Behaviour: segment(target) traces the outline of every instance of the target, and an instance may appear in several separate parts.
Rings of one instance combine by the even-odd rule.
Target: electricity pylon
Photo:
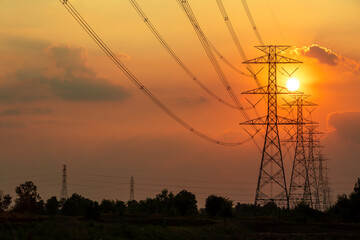
[[[255,199],[255,204],[264,205],[269,202],[275,202],[278,206],[289,207],[289,202],[284,169],[279,134],[278,125],[297,125],[296,121],[288,118],[278,116],[278,103],[277,98],[278,94],[302,94],[299,92],[292,92],[286,88],[277,85],[277,64],[298,64],[302,62],[281,55],[279,55],[291,46],[267,45],[265,46],[257,46],[256,48],[265,53],[266,55],[250,60],[242,62],[246,64],[268,64],[268,85],[242,93],[244,94],[263,94],[267,95],[267,116],[262,117],[242,123],[239,123],[243,125],[266,125],[266,131],[258,180]]]
[[[62,182],[62,186],[60,196],[60,200],[66,200],[68,198],[67,187],[67,172],[66,165],[63,165],[63,169]]]
[[[305,150],[305,142],[309,142],[310,145],[310,140],[304,138],[304,124],[314,124],[314,123],[303,118],[303,107],[308,106],[317,106],[316,104],[309,102],[305,100],[310,96],[306,95],[293,95],[294,100],[290,102],[286,102],[283,106],[292,108],[296,108],[297,113],[296,116],[297,125],[296,126],[296,136],[291,136],[291,138],[287,140],[284,140],[284,142],[296,142],[295,151],[291,176],[289,192],[289,198],[290,206],[293,207],[298,203],[302,201],[313,207],[312,194],[311,190],[310,185],[317,185],[316,181],[314,163],[314,159],[307,158]],[[319,196],[316,193],[315,196]],[[316,200],[316,205],[318,202]]]
[[[314,196],[315,204],[315,209],[321,210],[320,192],[320,174],[322,175],[323,168],[322,165],[322,161],[320,164],[321,159],[315,156],[315,149],[318,149],[322,147],[319,143],[319,139],[315,138],[316,135],[323,134],[323,132],[316,130],[316,126],[314,125],[309,125],[308,127],[307,125],[308,145],[308,160],[309,172],[310,186],[312,190]],[[322,177],[321,181],[323,185],[323,179]]]
[[[318,171],[319,169],[319,179],[318,183],[319,187],[319,195],[321,207],[321,210],[325,211],[326,210],[330,208],[331,204],[330,194],[331,194],[329,183],[327,168],[326,163],[327,159],[325,159],[323,155],[320,151],[317,156],[319,164]]]
[[[134,180],[133,175],[130,180],[130,196],[129,200],[132,201],[134,200]]]

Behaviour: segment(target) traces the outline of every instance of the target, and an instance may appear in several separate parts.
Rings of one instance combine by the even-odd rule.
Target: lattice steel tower
[[[130,183],[130,199],[128,200],[133,201],[134,199],[134,180],[133,176],[131,176]]]
[[[263,94],[267,95],[267,116],[262,117],[242,123],[240,124],[249,125],[266,125],[266,132],[257,186],[255,200],[255,204],[265,205],[268,202],[275,202],[278,206],[289,207],[289,201],[285,177],[279,134],[278,125],[296,125],[296,121],[278,116],[278,110],[277,94],[298,94],[301,92],[291,92],[287,89],[277,85],[277,64],[298,64],[302,62],[281,55],[279,55],[291,46],[268,45],[266,46],[257,46],[256,48],[265,53],[266,55],[250,60],[242,62],[246,64],[268,64],[268,85],[242,93],[245,94]]]
[[[314,207],[319,210],[321,209],[320,193],[321,193],[320,189],[323,185],[322,171],[323,171],[322,163],[322,159],[317,157],[315,154],[315,150],[320,148],[322,147],[319,143],[320,141],[316,138],[315,137],[316,135],[323,134],[323,132],[316,130],[316,126],[314,125],[309,125],[311,126],[307,126],[308,144],[308,155],[309,177],[311,190],[313,193],[313,198],[315,201],[315,205]],[[321,180],[320,177],[320,173],[321,175]]]
[[[65,199],[69,198],[68,197],[67,188],[67,172],[66,165],[63,165],[63,169],[62,184],[61,192],[60,196],[60,200]]]
[[[289,198],[290,206],[293,207],[298,203],[303,201],[313,208],[312,192],[310,186],[311,184],[317,185],[316,182],[315,171],[313,159],[309,159],[306,155],[305,146],[304,142],[308,142],[310,145],[310,140],[304,138],[304,124],[314,124],[310,121],[303,118],[303,107],[308,106],[316,106],[316,104],[309,102],[305,100],[310,96],[306,95],[293,95],[294,100],[290,102],[287,102],[283,105],[291,108],[295,107],[297,112],[296,121],[297,121],[295,138],[293,137],[290,139],[284,141],[291,142],[296,142],[295,151],[292,170],[290,183],[289,194]],[[315,204],[318,204],[317,200]]]
[[[321,210],[325,211],[326,210],[331,206],[330,197],[330,191],[327,173],[327,169],[326,164],[324,164],[326,160],[321,152],[319,152],[317,157],[319,165],[318,168],[319,173],[318,176],[319,195]]]

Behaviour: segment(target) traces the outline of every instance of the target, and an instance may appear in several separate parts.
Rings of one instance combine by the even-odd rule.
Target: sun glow
[[[291,91],[296,91],[299,87],[300,83],[299,82],[296,78],[292,78],[288,79],[286,84],[287,88]]]

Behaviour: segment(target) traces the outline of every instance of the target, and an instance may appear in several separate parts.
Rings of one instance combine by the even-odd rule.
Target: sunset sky
[[[148,196],[152,197],[166,187],[176,193],[184,188],[195,193],[201,206],[208,195],[217,194],[228,197],[236,202],[253,202],[261,157],[260,153],[252,142],[235,147],[221,146],[206,141],[193,134],[175,122],[143,95],[97,46],[57,0],[4,0],[0,13],[0,159],[0,190],[14,195],[14,187],[27,180],[34,180],[43,199],[60,194],[62,164],[68,164],[68,193],[76,192],[95,200],[106,198],[128,201],[130,176],[135,178],[135,199],[140,200]],[[350,193],[360,173],[360,35],[360,0],[291,0],[247,0],[249,7],[265,44],[280,44],[293,46],[286,55],[304,62],[293,76],[300,80],[300,91],[311,96],[308,100],[319,105],[312,114],[312,119],[319,123],[319,129],[326,133],[320,140],[326,157],[333,198],[339,193]],[[223,141],[234,142],[246,139],[248,135],[238,123],[246,121],[240,112],[220,104],[201,89],[185,74],[159,43],[127,0],[73,0],[72,3],[93,28],[131,71],[154,95],[191,126],[209,136]],[[189,21],[175,0],[137,0],[139,4],[153,24],[175,52],[201,82],[223,99],[231,100],[216,74]],[[215,0],[188,0],[199,23],[208,38],[227,59],[243,71],[247,71],[226,27]],[[259,45],[240,0],[222,0],[241,43],[248,57],[253,58],[263,55],[254,46]],[[236,72],[216,58],[244,107],[250,105],[241,93],[256,87],[255,81]],[[291,172],[291,155],[285,154],[284,159],[287,179]],[[267,69],[259,73],[260,82],[265,86]],[[261,116],[266,114],[265,105],[261,102],[257,108]],[[285,86],[287,78],[279,74],[278,84]],[[283,66],[290,73],[300,65]],[[259,100],[258,96],[247,96],[253,104]],[[264,141],[257,135],[256,141],[261,147]],[[253,111],[249,111],[250,117],[256,117]],[[254,66],[257,72],[261,66]]]

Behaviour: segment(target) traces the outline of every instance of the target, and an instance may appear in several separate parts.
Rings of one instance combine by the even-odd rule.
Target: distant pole
[[[128,200],[133,201],[134,199],[134,180],[133,176],[131,176],[130,183],[130,199]]]
[[[63,169],[62,184],[61,192],[60,196],[60,200],[65,199],[65,201],[68,197],[67,188],[67,172],[66,165],[63,165]]]

